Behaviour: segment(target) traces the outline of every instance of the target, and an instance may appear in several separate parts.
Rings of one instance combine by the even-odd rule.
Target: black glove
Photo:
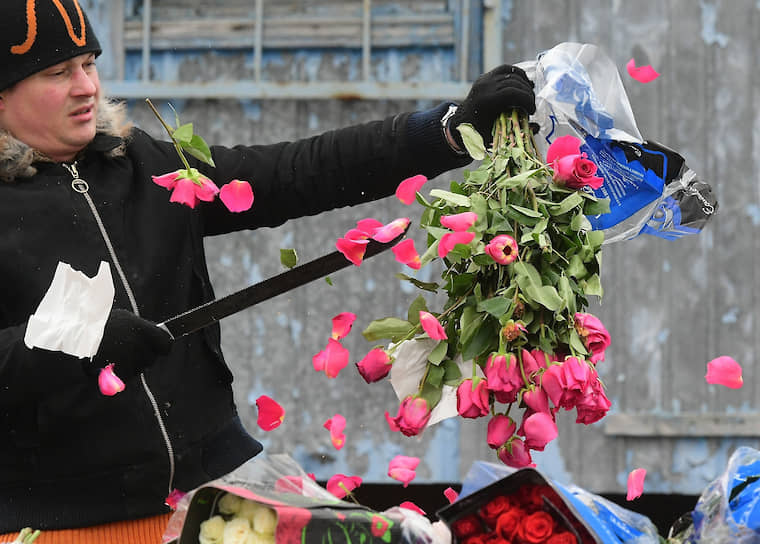
[[[103,337],[97,353],[93,359],[93,364],[97,370],[110,363],[114,363],[114,371],[120,378],[124,379],[137,375],[145,368],[154,363],[157,357],[167,354],[170,350],[172,341],[170,334],[155,324],[123,309],[112,309],[105,326]]]
[[[482,137],[486,146],[491,145],[493,124],[501,113],[517,108],[528,114],[533,114],[536,110],[533,83],[521,68],[510,65],[502,65],[480,76],[473,84],[467,96],[449,120],[446,128],[460,149],[465,150],[462,138],[456,126],[462,123],[469,123],[477,130]]]

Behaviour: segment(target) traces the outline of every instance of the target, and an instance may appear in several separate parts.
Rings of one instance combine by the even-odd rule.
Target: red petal
[[[192,180],[185,178],[181,178],[177,180],[170,198],[170,202],[180,203],[188,206],[194,208],[198,201],[195,189],[196,185]]]
[[[458,494],[453,488],[449,487],[444,490],[444,495],[448,500],[450,504],[455,502],[458,498]]]
[[[628,476],[627,485],[627,493],[626,500],[630,501],[641,496],[643,492],[644,481],[646,474],[646,470],[642,468],[638,468],[631,471]]]
[[[170,190],[175,186],[176,182],[180,175],[180,171],[176,171],[159,176],[151,176],[153,182],[160,186],[164,187]]]
[[[410,239],[405,239],[394,246],[392,250],[397,261],[410,267],[417,270],[421,268],[421,259],[414,245],[414,240]]]
[[[636,67],[635,61],[632,57],[626,65],[628,73],[632,78],[642,83],[648,83],[658,78],[660,74],[654,70],[651,65],[647,65]]]
[[[235,179],[223,186],[220,192],[220,198],[229,211],[234,212],[241,212],[249,210],[253,204],[254,198],[253,192],[249,182]]]
[[[371,218],[367,218],[359,221],[358,220],[356,229],[366,234],[366,237],[370,237],[379,229],[383,227],[383,223],[375,219]]]
[[[260,428],[265,431],[270,431],[278,427],[283,422],[285,414],[285,410],[275,401],[271,398],[265,395],[261,395],[256,401],[256,405],[258,410],[258,416],[257,423]]]
[[[346,238],[341,238],[336,241],[336,248],[351,262],[356,266],[360,266],[363,260],[364,255],[366,251],[366,247],[370,240],[353,240]]]
[[[414,503],[410,501],[405,501],[401,503],[400,502],[399,507],[402,508],[414,511],[420,514],[421,515],[426,516],[426,512]]]
[[[740,365],[732,358],[727,356],[721,356],[707,363],[707,373],[705,377],[707,383],[722,385],[734,389],[738,389],[743,386],[742,369]]]
[[[474,212],[464,212],[458,214],[443,216],[440,219],[441,225],[454,231],[460,232],[465,231],[471,227],[477,220],[477,214]]]
[[[445,258],[451,250],[453,250],[456,245],[461,244],[468,245],[474,238],[476,233],[470,232],[451,232],[443,235],[439,242],[438,251],[439,258]]]
[[[422,174],[413,176],[402,181],[398,186],[395,193],[397,198],[404,204],[409,205],[413,203],[416,198],[416,194],[427,181],[428,179]]]
[[[345,337],[349,333],[356,318],[356,314],[349,312],[343,312],[332,318],[332,330],[331,337],[336,340],[339,340]]]
[[[372,239],[382,243],[386,243],[391,241],[395,238],[402,234],[409,224],[411,219],[407,218],[398,218],[379,229],[371,236]]]

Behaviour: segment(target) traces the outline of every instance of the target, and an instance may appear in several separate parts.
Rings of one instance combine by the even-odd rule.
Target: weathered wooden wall
[[[737,445],[760,446],[760,373],[756,370],[759,326],[755,315],[760,247],[760,116],[756,113],[760,105],[760,4],[755,0],[569,0],[502,0],[503,56],[508,63],[531,59],[540,51],[567,40],[600,45],[620,68],[642,134],[680,151],[693,169],[712,184],[720,203],[720,211],[702,235],[671,242],[648,236],[606,247],[602,280],[607,295],[593,310],[609,328],[614,342],[599,369],[614,405],[609,418],[589,427],[576,426],[569,414],[560,414],[560,438],[536,458],[538,465],[556,478],[600,492],[621,492],[629,469],[646,467],[648,491],[698,493],[723,467]],[[359,333],[374,317],[403,314],[415,294],[392,277],[401,268],[390,255],[380,255],[359,268],[332,274],[333,287],[321,280],[223,321],[224,350],[235,375],[235,393],[245,425],[273,452],[287,452],[322,479],[338,472],[361,475],[366,481],[387,481],[387,461],[397,453],[421,457],[417,481],[460,481],[475,459],[496,460],[485,444],[484,422],[449,420],[412,439],[389,432],[382,414],[396,411],[397,401],[388,383],[366,385],[351,367],[333,381],[313,371],[310,358],[327,343],[331,316],[346,310],[360,316],[345,343],[355,362],[370,348]],[[326,130],[432,104],[407,101],[225,101],[191,100],[173,104],[210,141],[222,144],[245,142],[265,143],[304,137]],[[209,239],[206,244],[212,278],[220,296],[280,272],[279,248],[296,248],[302,262],[333,250],[335,240],[359,219],[370,216],[385,221],[408,214],[410,210],[393,199],[289,222],[284,227]],[[347,79],[358,77],[358,55],[336,50],[310,54],[294,51],[268,56],[265,77]],[[447,80],[455,73],[454,58],[443,51],[387,50],[373,54],[373,78]],[[199,53],[163,57],[154,67],[156,79],[237,78],[251,73],[246,55]],[[725,353],[743,364],[745,384],[738,392],[704,383],[706,361]],[[276,399],[288,410],[284,425],[268,434],[257,429],[254,400],[263,393]],[[346,447],[336,452],[321,424],[337,412],[348,419]],[[639,64],[652,64],[663,76],[646,86],[625,76],[624,65],[633,56]],[[158,136],[162,132],[140,101],[130,104],[134,120]],[[412,0],[381,3],[386,12],[413,6]],[[443,187],[461,174],[456,172],[441,176],[431,186]],[[212,2],[171,2],[212,9]],[[290,2],[294,10],[318,4]],[[422,280],[438,272],[423,268]]]

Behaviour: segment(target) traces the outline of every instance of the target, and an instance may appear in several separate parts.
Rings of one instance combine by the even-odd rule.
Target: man
[[[213,299],[203,251],[203,236],[281,224],[286,220],[389,196],[401,180],[418,173],[433,177],[471,162],[451,126],[468,121],[489,141],[491,125],[500,112],[517,106],[531,113],[535,110],[532,86],[521,70],[506,65],[480,77],[456,112],[447,103],[429,111],[406,113],[303,140],[263,146],[213,147],[214,168],[192,163],[212,180],[251,179],[257,200],[249,212],[232,214],[217,201],[203,202],[195,209],[168,202],[166,190],[152,183],[151,177],[181,168],[174,147],[126,124],[121,107],[102,98],[95,60],[102,50],[77,0],[49,2],[5,0],[0,8],[2,34],[0,88],[0,281],[5,285],[0,309],[0,534],[29,526],[42,529],[47,540],[74,528],[89,527],[91,540],[137,542],[140,530],[151,530],[160,537],[168,517],[164,500],[172,489],[189,490],[231,471],[261,451],[261,445],[245,431],[237,415],[230,385],[233,378],[221,355],[219,327],[214,326],[174,341],[154,322]],[[62,350],[31,348],[24,340],[29,321],[47,291],[59,261],[92,278],[105,261],[114,275],[114,303],[93,357],[79,357]],[[128,387],[113,398],[98,394],[94,376],[110,362]],[[81,325],[61,319],[50,335],[65,338],[81,334]]]

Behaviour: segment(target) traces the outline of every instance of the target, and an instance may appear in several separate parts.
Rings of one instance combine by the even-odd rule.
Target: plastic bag
[[[249,461],[231,473],[196,489],[181,498],[163,536],[162,543],[197,544],[201,523],[220,514],[219,504],[228,493],[269,507],[276,512],[277,522],[273,541],[277,544],[307,544],[328,541],[337,544],[351,544],[355,542],[393,544],[433,544],[435,532],[431,523],[426,517],[412,510],[395,507],[380,513],[360,505],[340,500],[319,485],[287,454],[261,455]]]
[[[678,153],[656,142],[644,140],[639,131],[621,79],[614,63],[596,45],[567,42],[560,44],[540,55],[536,61],[519,64],[535,83],[537,111],[533,118],[541,126],[537,136],[537,144],[543,153],[556,138],[568,134],[578,137],[584,142],[581,148],[597,165],[605,183],[593,194],[610,200],[610,213],[589,218],[593,228],[605,231],[605,243],[629,239],[642,234],[650,234],[670,240],[699,232],[716,211],[717,203],[708,184],[700,180]]]
[[[694,544],[747,544],[760,542],[760,452],[748,447],[740,447],[732,454],[725,472],[705,488],[692,512],[686,516],[687,524],[682,520],[671,529],[670,542]]]
[[[460,500],[476,493],[497,481],[507,478],[518,478],[522,472],[533,472],[555,489],[571,508],[572,512],[581,519],[598,543],[609,544],[631,543],[640,544],[656,544],[660,542],[657,528],[647,517],[621,507],[614,503],[574,485],[563,485],[548,479],[535,469],[522,469],[518,470],[501,465],[481,461],[477,461],[472,466],[465,478],[459,498]]]

